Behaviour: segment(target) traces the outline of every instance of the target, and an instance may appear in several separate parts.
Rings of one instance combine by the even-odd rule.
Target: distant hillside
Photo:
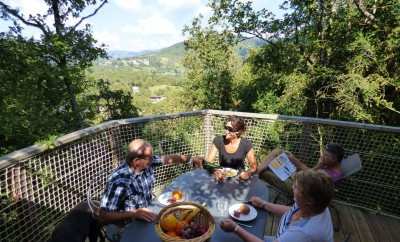
[[[110,50],[112,51],[108,51],[107,53],[111,59],[122,59],[127,58],[134,57],[146,54],[146,53],[151,52],[146,50],[144,51],[136,51],[138,52],[133,51],[115,50]]]
[[[112,58],[108,60],[99,60],[96,65],[104,66],[108,66],[116,68],[125,67],[129,67],[140,70],[144,70],[161,73],[168,74],[178,75],[183,72],[182,60],[184,56],[185,51],[183,42],[181,42],[159,50],[138,52],[124,51],[110,51],[109,54]],[[250,49],[261,46],[266,42],[253,38],[240,42],[236,47],[236,51],[242,58],[246,58],[248,56]]]

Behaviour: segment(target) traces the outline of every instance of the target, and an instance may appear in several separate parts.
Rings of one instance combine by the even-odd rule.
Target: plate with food
[[[228,211],[230,216],[235,219],[241,221],[249,221],[254,220],[257,216],[257,210],[251,205],[243,203],[238,203],[229,207]]]
[[[162,194],[158,197],[158,201],[163,205],[167,205],[166,206],[177,202],[181,202],[185,201],[185,193],[179,190],[175,190],[173,191],[169,191]]]
[[[222,168],[222,171],[225,177],[229,178],[237,176],[238,172],[238,170],[230,168]]]

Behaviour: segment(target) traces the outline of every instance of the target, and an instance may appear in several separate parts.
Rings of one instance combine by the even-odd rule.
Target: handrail
[[[297,116],[292,116],[276,114],[266,114],[243,112],[230,111],[214,110],[205,110],[207,114],[220,115],[225,116],[230,115],[234,115],[242,117],[254,118],[274,120],[291,121],[303,123],[332,125],[336,126],[354,128],[359,128],[387,132],[396,133],[400,133],[400,127],[370,124],[347,121],[344,121],[309,117]]]
[[[101,131],[122,125],[138,123],[142,123],[150,121],[170,119],[182,117],[187,117],[192,116],[203,115],[207,112],[204,110],[199,110],[201,111],[184,112],[173,114],[159,115],[155,115],[143,117],[125,119],[108,121],[104,123],[94,126],[79,130],[62,136],[56,139],[54,143],[54,147],[58,147],[63,145],[80,139],[87,136],[98,133],[100,131]],[[36,144],[31,146],[21,149],[0,157],[0,169],[8,167],[14,164],[19,161],[32,157],[45,151],[50,149],[45,145]]]

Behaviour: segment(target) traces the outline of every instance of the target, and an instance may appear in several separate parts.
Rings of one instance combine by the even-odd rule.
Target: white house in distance
[[[132,89],[132,93],[139,93],[140,91],[140,87],[135,85],[134,85],[130,88]]]

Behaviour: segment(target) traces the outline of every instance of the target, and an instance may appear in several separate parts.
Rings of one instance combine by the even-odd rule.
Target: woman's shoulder
[[[249,149],[253,147],[252,143],[249,139],[245,138],[241,138],[241,144],[249,150]]]

